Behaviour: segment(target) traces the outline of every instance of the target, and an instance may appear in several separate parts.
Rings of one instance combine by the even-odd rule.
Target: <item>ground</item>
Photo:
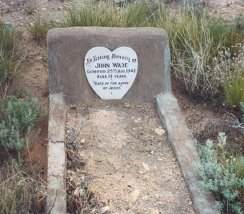
[[[0,3],[0,11],[1,19],[16,26],[23,31],[22,47],[26,54],[22,75],[13,82],[12,88],[17,88],[25,86],[29,88],[32,93],[39,98],[46,111],[48,107],[48,88],[47,81],[48,77],[47,64],[47,52],[45,44],[39,45],[34,41],[30,37],[26,31],[26,25],[32,22],[32,16],[37,11],[44,15],[53,16],[54,20],[58,19],[65,9],[68,1],[46,0],[35,1],[33,0],[21,0],[17,1],[11,0],[2,0]],[[230,120],[226,108],[222,107],[217,107],[204,101],[194,101],[194,98],[190,98],[173,79],[173,92],[178,99],[186,120],[194,135],[197,139],[203,142],[210,137],[215,137],[219,131],[226,131],[230,134],[232,142],[235,142],[234,147],[240,148],[240,143],[243,139],[237,130],[229,128],[229,126],[224,126],[226,120]],[[151,127],[148,137],[156,138],[156,142],[162,140],[163,146],[159,148],[159,144],[151,145],[150,150],[156,152],[150,155],[147,152],[144,160],[139,160],[145,151],[141,152],[137,151],[135,158],[129,152],[127,161],[133,158],[133,162],[137,163],[138,168],[132,168],[131,171],[142,170],[146,171],[150,168],[150,173],[141,173],[146,180],[152,176],[157,177],[157,168],[165,167],[163,170],[171,171],[169,179],[174,178],[174,180],[169,180],[167,185],[172,186],[171,182],[176,182],[174,187],[182,189],[179,198],[183,199],[188,197],[185,192],[185,185],[181,186],[179,182],[181,178],[178,167],[166,141],[164,135],[161,140],[153,131],[160,125],[156,121],[153,127],[146,126],[143,132],[139,129],[141,122],[139,118],[142,120],[146,119],[144,115],[141,115],[140,111],[136,108],[133,118],[129,118],[132,122],[127,124],[123,129],[130,126],[137,128],[131,134],[125,130],[125,139],[131,135],[139,138],[148,136],[140,133],[147,133]],[[28,152],[25,152],[27,162],[35,165],[38,171],[45,179],[47,167],[46,150],[47,146],[47,119],[37,124],[33,133],[38,133],[38,137],[34,134]],[[214,15],[223,17],[228,19],[232,19],[244,11],[244,1],[240,0],[231,1],[225,0],[218,0],[214,1],[210,1],[209,7]],[[92,109],[93,114],[99,114],[96,116],[105,117],[107,113],[106,105],[103,110]],[[134,193],[136,195],[143,190],[139,190],[132,184],[127,190],[127,194]],[[167,166],[161,165],[165,157],[161,161],[160,152],[165,155],[170,160]],[[192,212],[191,204],[185,204],[184,209],[186,213]],[[111,111],[110,114],[115,117],[115,120],[121,120],[121,115],[117,115],[116,111]],[[97,165],[86,160],[93,171],[96,171]],[[175,200],[173,194],[169,191],[168,200]],[[107,171],[115,170],[121,166],[114,164],[113,168]],[[129,150],[135,145],[128,143],[126,145]],[[151,163],[150,160],[151,156],[155,156],[155,162]],[[127,109],[124,113],[124,117],[128,117],[127,112],[132,109]],[[177,206],[182,207],[180,199],[175,209],[177,212]],[[91,149],[87,148],[86,152],[92,155]],[[107,158],[108,153],[105,150],[101,150]],[[105,164],[102,169],[104,171],[109,166]],[[107,177],[98,173],[97,177]],[[97,189],[96,182],[92,188]],[[101,158],[99,153],[97,159]],[[155,183],[158,182],[155,177]],[[100,121],[92,121],[95,123]],[[122,149],[118,146],[118,150]],[[124,164],[128,164],[125,160]],[[108,186],[109,180],[106,184]],[[154,209],[152,204],[152,211]],[[122,113],[124,108],[121,109]]]
[[[84,196],[87,186],[98,202],[105,205],[101,208],[97,206],[93,213],[101,213],[100,210],[105,207],[112,213],[124,213],[128,214],[139,213],[147,214],[164,212],[171,214],[184,213],[191,214],[195,213],[193,209],[191,199],[178,165],[156,111],[154,104],[144,104],[136,105],[129,103],[117,102],[112,104],[107,102],[97,103],[91,106],[84,106],[76,111],[72,110],[68,113],[68,117],[66,126],[67,134],[67,145],[73,153],[76,152],[78,158],[84,165],[75,165],[77,158],[73,161],[71,157],[68,164],[67,179],[68,177],[67,186],[75,186],[75,192],[80,193],[80,197]],[[70,214],[73,210],[69,208]]]

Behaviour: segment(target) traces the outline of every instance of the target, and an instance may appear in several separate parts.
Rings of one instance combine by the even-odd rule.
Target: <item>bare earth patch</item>
[[[137,213],[149,214],[166,213],[188,213],[186,214],[194,213],[190,197],[176,161],[158,117],[154,106],[146,104],[140,105],[124,104],[110,104],[100,103],[89,107],[87,106],[68,113],[66,126],[67,132],[67,144],[74,144],[79,156],[84,162],[84,166],[76,167],[69,167],[67,174],[69,180],[86,180],[89,190],[93,193],[97,200],[109,208],[109,213],[126,213],[130,214]],[[82,186],[77,186],[76,191],[82,192]],[[98,211],[95,213],[102,213]]]
[[[239,16],[244,15],[244,1],[242,0],[211,0],[210,3],[210,9],[213,15],[220,17],[227,20],[232,20]]]

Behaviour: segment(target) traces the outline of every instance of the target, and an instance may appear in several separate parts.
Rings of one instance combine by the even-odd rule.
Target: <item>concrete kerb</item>
[[[46,212],[46,213],[51,214],[62,214],[66,213],[66,163],[65,140],[65,131],[66,113],[65,102],[64,104],[63,94],[51,94],[49,101],[49,111],[48,134],[48,161],[47,184]]]
[[[212,194],[204,192],[201,192],[197,186],[198,179],[195,173],[195,165],[200,161],[197,153],[195,144],[185,122],[185,119],[180,110],[180,108],[175,97],[170,93],[166,93],[157,95],[157,104],[159,116],[166,128],[168,133],[168,137],[171,142],[174,151],[180,166],[182,173],[189,188],[193,202],[194,207],[197,214],[219,214],[220,212],[214,208],[214,199]],[[66,172],[65,137],[65,129],[66,111],[63,94],[50,94],[49,115],[49,127],[48,162],[48,174],[47,178],[48,186],[48,192],[46,204],[46,213],[55,214],[66,213],[66,192],[65,188]]]
[[[189,189],[193,202],[194,207],[197,214],[220,214],[220,211],[215,208],[214,204],[215,200],[212,194],[208,192],[203,192],[199,190],[198,184],[199,178],[195,175],[196,165],[200,162],[199,157],[197,152],[195,143],[192,137],[186,124],[185,119],[181,111],[176,98],[170,93],[161,93],[156,97],[158,112],[160,118],[167,130],[168,137],[170,141],[183,175]]]

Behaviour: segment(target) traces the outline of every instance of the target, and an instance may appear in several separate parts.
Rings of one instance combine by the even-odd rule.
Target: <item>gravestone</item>
[[[49,85],[49,90],[50,94],[63,92],[66,103],[73,104],[90,103],[94,100],[99,99],[122,99],[135,102],[152,102],[158,93],[171,91],[169,66],[170,62],[169,47],[167,34],[164,30],[156,28],[120,28],[98,27],[73,27],[62,29],[53,29],[48,32],[47,40],[48,44]]]

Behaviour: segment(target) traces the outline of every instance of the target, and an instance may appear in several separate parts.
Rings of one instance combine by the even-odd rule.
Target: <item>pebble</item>
[[[165,130],[162,128],[155,128],[154,130],[157,135],[162,136],[165,134]]]
[[[133,121],[136,123],[140,123],[141,122],[141,118],[138,118]]]
[[[85,195],[85,190],[80,188],[76,188],[73,194],[76,196],[80,196],[78,195],[83,196]]]
[[[150,168],[148,164],[144,163],[142,163],[142,165],[145,170],[146,171],[150,171]]]
[[[131,108],[133,106],[129,103],[125,103],[124,106],[127,108]]]
[[[108,210],[109,212],[110,207],[108,206],[103,207],[101,209],[101,213],[103,214],[107,212]]]
[[[138,199],[140,195],[140,191],[137,189],[136,189],[132,192],[131,193],[129,197],[129,201],[132,203],[135,203]]]
[[[159,214],[159,213],[158,209],[154,209],[156,210],[153,210],[149,213],[152,214]]]
[[[85,141],[87,140],[83,139],[79,142],[81,143],[85,143]]]

